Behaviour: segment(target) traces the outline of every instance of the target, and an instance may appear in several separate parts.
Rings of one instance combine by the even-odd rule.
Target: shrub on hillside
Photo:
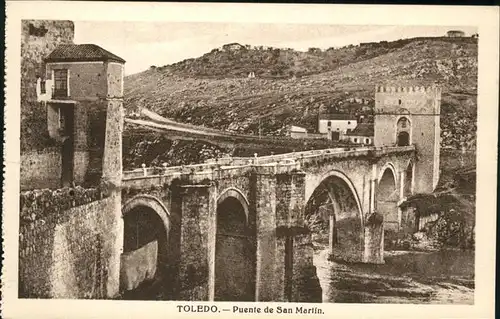
[[[471,221],[468,213],[460,210],[457,211],[453,210],[442,212],[436,221],[428,224],[426,231],[427,235],[431,237],[434,237],[439,246],[443,248],[450,247],[465,249],[473,249],[475,244],[474,235],[474,228],[473,221]]]

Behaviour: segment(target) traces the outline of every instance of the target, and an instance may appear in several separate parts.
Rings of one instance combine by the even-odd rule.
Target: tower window
[[[402,102],[400,98],[398,101],[399,106],[400,105],[401,105]]]
[[[402,118],[401,121],[401,126],[402,128],[406,128],[407,126],[407,122],[406,118]]]
[[[40,90],[41,94],[45,94],[46,92],[46,84],[45,80],[41,80],[43,81],[40,81]]]
[[[331,121],[328,121],[327,124],[327,126],[331,127],[332,125]]]
[[[54,83],[55,89],[53,93],[55,98],[56,97],[67,97],[68,95],[68,70],[66,69],[62,69],[58,70],[54,70]]]

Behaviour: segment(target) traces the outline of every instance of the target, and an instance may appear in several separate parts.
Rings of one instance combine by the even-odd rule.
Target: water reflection
[[[327,261],[328,253],[327,247],[319,246],[315,251],[314,262],[317,268],[317,272],[323,292],[323,302],[348,303],[395,303],[474,304],[474,253],[470,251],[414,252],[385,252],[385,264],[380,265],[366,264],[348,264]]]

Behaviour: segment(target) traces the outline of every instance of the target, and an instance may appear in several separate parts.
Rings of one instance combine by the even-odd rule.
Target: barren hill
[[[374,85],[379,84],[412,85],[438,83],[443,86],[442,107],[442,144],[446,147],[475,149],[477,77],[477,38],[416,38],[389,42],[371,43],[322,51],[314,48],[301,52],[290,49],[266,48],[235,44],[229,44],[214,50],[198,58],[186,60],[171,65],[151,68],[143,72],[125,77],[125,105],[129,113],[143,107],[178,121],[241,133],[283,135],[285,127],[290,124],[304,126],[310,131],[315,131],[318,112],[338,111],[355,114],[370,113],[365,106],[373,107]],[[247,78],[250,72],[255,73],[255,78]]]

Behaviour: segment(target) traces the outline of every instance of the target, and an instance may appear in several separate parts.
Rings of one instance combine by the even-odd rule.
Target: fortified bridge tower
[[[375,96],[374,147],[415,145],[417,157],[413,174],[414,178],[411,187],[412,193],[430,193],[436,188],[439,178],[440,138],[440,115],[441,89],[435,86],[429,87],[393,87],[377,86]]]

